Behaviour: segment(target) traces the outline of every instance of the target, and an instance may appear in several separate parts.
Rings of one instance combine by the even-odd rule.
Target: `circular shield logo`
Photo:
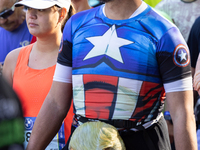
[[[186,67],[189,63],[190,61],[188,48],[184,45],[183,44],[179,44],[175,49],[173,54],[174,56],[173,60],[175,64],[176,65],[180,67]]]

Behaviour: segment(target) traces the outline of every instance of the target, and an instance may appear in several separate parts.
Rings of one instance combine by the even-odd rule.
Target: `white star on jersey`
[[[180,62],[181,61],[184,59],[185,60],[187,60],[186,57],[187,53],[184,53],[181,49],[181,53],[177,55],[181,58]]]
[[[128,45],[134,43],[134,42],[121,38],[117,37],[116,28],[115,30],[115,25],[114,25],[103,34],[105,35],[99,36],[86,38],[87,40],[91,42],[94,46],[92,49],[86,56],[83,60],[84,60],[98,56],[102,55],[106,55],[109,56],[114,59],[122,63],[123,63],[122,57],[119,49],[121,46]]]

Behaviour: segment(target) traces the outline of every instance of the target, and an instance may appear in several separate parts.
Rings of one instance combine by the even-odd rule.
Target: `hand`
[[[196,73],[195,71],[193,83],[194,91],[195,89],[198,93],[199,95],[200,93],[200,71],[197,71]]]

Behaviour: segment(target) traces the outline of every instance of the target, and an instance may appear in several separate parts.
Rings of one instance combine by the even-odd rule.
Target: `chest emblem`
[[[121,55],[120,48],[121,47],[125,45],[128,45],[134,43],[134,42],[118,37],[117,34],[116,29],[114,24],[113,26],[106,31],[102,36],[97,36],[85,38],[94,45],[94,46],[91,50],[85,57],[83,60],[86,60],[97,56],[106,55],[122,63],[123,63],[123,59]]]

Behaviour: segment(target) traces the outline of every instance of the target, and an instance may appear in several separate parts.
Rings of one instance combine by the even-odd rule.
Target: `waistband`
[[[138,124],[138,122],[136,122],[128,120],[106,120],[92,119],[84,117],[79,115],[75,115],[75,117],[73,121],[72,125],[77,127],[78,126],[86,122],[91,121],[101,121],[109,124],[112,125],[118,129],[118,130],[126,128],[130,130],[137,131],[149,128],[149,127],[158,122],[163,115],[161,112],[157,117],[157,118],[151,121],[147,122],[143,124]]]

